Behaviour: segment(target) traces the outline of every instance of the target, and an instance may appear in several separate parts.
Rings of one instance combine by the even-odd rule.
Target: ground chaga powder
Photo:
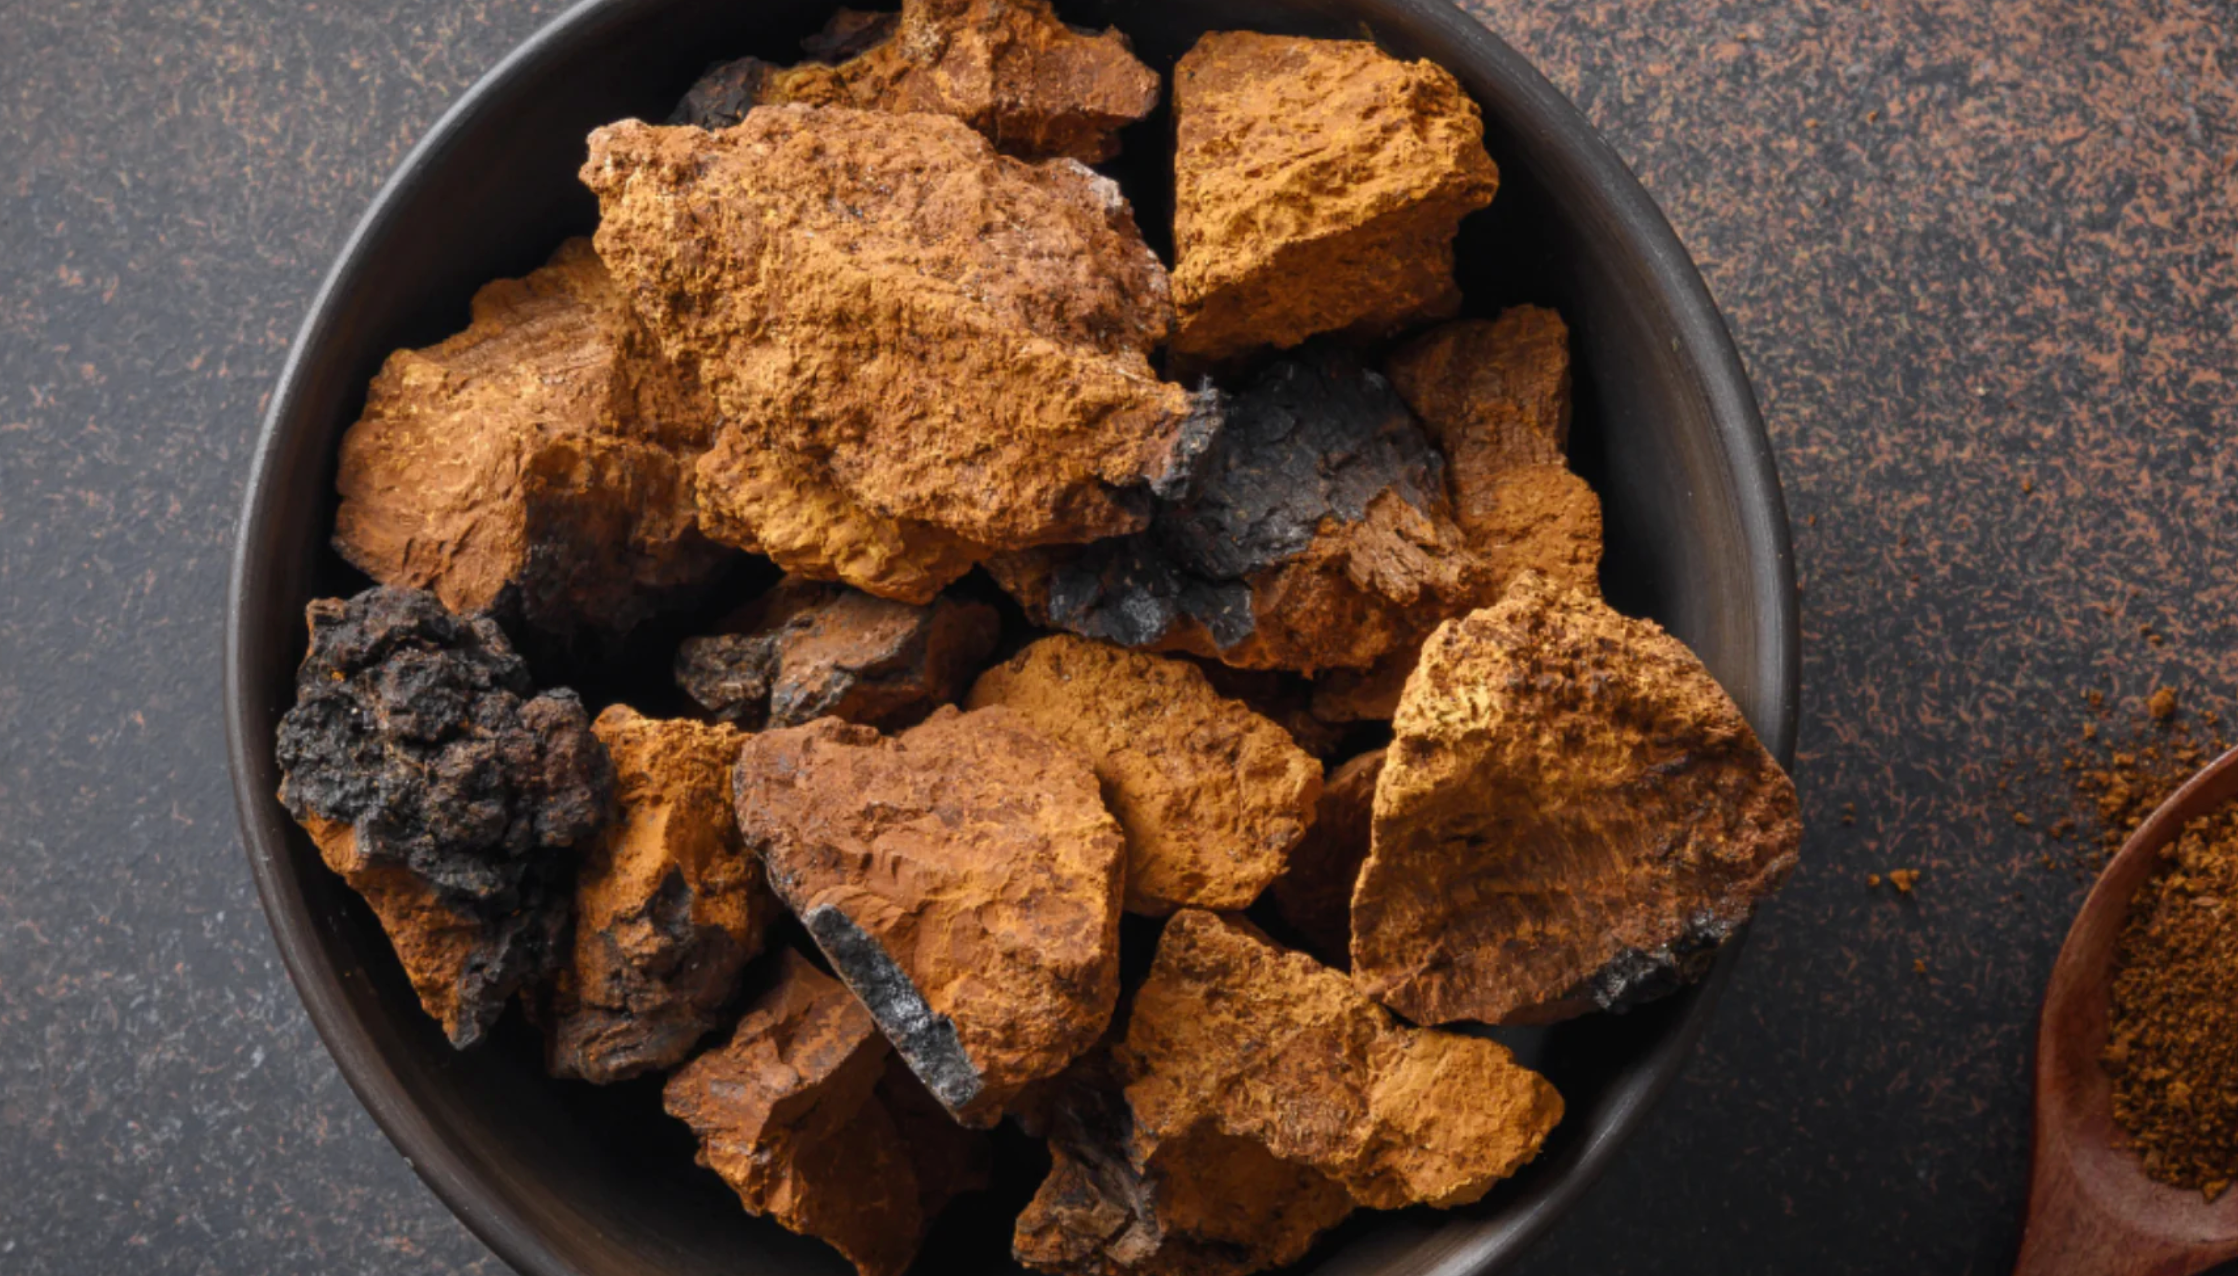
[[[2221,714],[2211,710],[2196,714],[2172,709],[2167,717],[2157,714],[2150,705],[2117,734],[2103,697],[2094,691],[2091,705],[2098,712],[2067,747],[2064,768],[2071,781],[2076,808],[2073,816],[2054,817],[2044,828],[2055,841],[2080,831],[2084,866],[2094,875],[2156,808],[2210,759],[2230,748]]]
[[[2108,1045],[2101,1060],[2113,1080],[2114,1115],[2151,1177],[2180,1187],[2201,1189],[2211,1202],[2238,1177],[2238,807],[2229,807],[2194,822],[2162,854],[2162,861],[2136,895],[2116,951]]]

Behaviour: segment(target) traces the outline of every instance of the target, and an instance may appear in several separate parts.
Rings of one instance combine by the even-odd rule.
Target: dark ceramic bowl
[[[514,52],[446,114],[382,191],[327,278],[296,341],[260,437],[232,574],[226,659],[229,750],[251,865],[287,967],[347,1080],[419,1173],[498,1254],[536,1276],[845,1272],[831,1252],[744,1214],[720,1180],[693,1164],[687,1131],[659,1114],[655,1082],[596,1089],[546,1080],[525,1030],[458,1054],[420,1011],[379,927],[277,805],[272,739],[304,647],[304,603],[363,585],[328,549],[336,445],[385,353],[458,330],[477,285],[536,267],[563,237],[592,227],[595,205],[575,179],[589,128],[627,115],[659,119],[708,61],[750,53],[787,62],[833,0],[592,0],[559,18]],[[1658,619],[1699,653],[1783,762],[1793,758],[1798,647],[1787,525],[1771,454],[1741,364],[1703,283],[1652,201],[1578,112],[1506,45],[1443,0],[1087,0],[1059,5],[1074,22],[1120,25],[1146,60],[1163,70],[1205,30],[1235,28],[1376,39],[1396,53],[1444,64],[1482,104],[1503,187],[1496,204],[1463,228],[1460,268],[1473,311],[1526,300],[1557,306],[1577,334],[1574,462],[1601,493],[1607,516],[1606,593],[1620,609]],[[1356,1216],[1302,1266],[1322,1272],[1488,1272],[1511,1260],[1600,1174],[1682,1066],[1734,964],[1730,951],[1704,986],[1632,1014],[1562,1024],[1527,1044],[1568,1101],[1568,1117],[1537,1162],[1471,1209]],[[945,1218],[921,1267],[946,1273],[1005,1270],[1010,1193]],[[1139,214],[1154,243],[1166,237],[1160,118],[1128,137]]]

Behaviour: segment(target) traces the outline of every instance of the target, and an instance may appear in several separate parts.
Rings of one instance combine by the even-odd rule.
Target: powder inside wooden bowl
[[[2200,1189],[2211,1202],[2238,1179],[2238,806],[2196,820],[2161,853],[2162,862],[2138,891],[2117,947],[2111,997],[2109,1042],[2101,1061],[2113,1079],[2114,1115],[2151,1178],[2177,1186]]]

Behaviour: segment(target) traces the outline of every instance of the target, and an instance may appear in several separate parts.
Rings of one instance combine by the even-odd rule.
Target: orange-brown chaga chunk
[[[1223,1134],[1208,1122],[1149,1147],[1135,1137],[1134,1119],[1113,1077],[1103,1070],[1076,1080],[1069,1076],[1046,1121],[1052,1168],[1013,1228],[1013,1257],[1028,1268],[1071,1276],[1237,1276],[1294,1263],[1308,1252],[1317,1236],[1349,1215],[1354,1205],[1344,1188],[1310,1167],[1284,1161],[1251,1140]]]
[[[1498,187],[1497,169],[1483,148],[1480,111],[1449,72],[1427,61],[1402,62],[1369,43],[1220,31],[1204,37],[1175,67],[1173,100],[1177,132],[1174,290],[1181,320],[1173,349],[1198,361],[1217,362],[1262,346],[1291,347],[1320,332],[1378,336],[1455,312],[1462,297],[1453,277],[1453,238],[1463,216],[1490,203]]]
[[[1480,565],[1477,593],[1450,616],[1494,604],[1521,571],[1536,571],[1559,586],[1596,593],[1603,541],[1600,501],[1587,483],[1567,468],[1565,456],[1571,408],[1567,328],[1553,311],[1523,305],[1490,320],[1460,320],[1438,327],[1404,346],[1385,363],[1391,380],[1446,459],[1446,487],[1469,553]],[[1316,684],[1313,710],[1333,723],[1390,719],[1419,648],[1412,644],[1385,656],[1371,671],[1340,671]]]
[[[691,459],[713,425],[713,410],[691,379],[656,354],[586,239],[575,239],[529,277],[490,283],[474,296],[470,327],[434,346],[392,353],[369,387],[365,410],[342,439],[334,545],[345,559],[384,584],[430,590],[457,613],[482,611],[516,588],[525,620],[552,633],[627,631],[670,594],[705,580],[725,553],[697,529]]]
[[[1161,938],[1150,975],[1133,999],[1121,1060],[1129,1078],[1125,1093],[1141,1138],[1153,1144],[1207,1124],[1230,1136],[1251,1140],[1283,1160],[1311,1167],[1343,1186],[1357,1206],[1385,1209],[1423,1203],[1444,1208],[1471,1203],[1533,1158],[1563,1112],[1562,1100],[1547,1080],[1516,1063],[1506,1047],[1486,1039],[1406,1026],[1361,992],[1344,975],[1274,944],[1242,924],[1193,909],[1175,915]]]
[[[1124,646],[1188,652],[1242,667],[1313,671],[1371,666],[1392,651],[1410,650],[1440,618],[1463,610],[1483,590],[1482,573],[1451,514],[1441,459],[1390,384],[1343,352],[1322,344],[1266,368],[1228,402],[1223,429],[1201,460],[1197,477],[1186,493],[1160,505],[1148,531],[1087,546],[1002,556],[989,568],[1038,621]]]
[[[1565,457],[1571,412],[1568,330],[1555,311],[1520,305],[1491,320],[1458,320],[1411,340],[1387,361],[1389,377],[1446,458],[1448,486],[1456,519],[1469,534],[1473,552],[1502,562],[1492,574],[1503,587],[1520,569],[1536,570],[1559,586],[1595,592],[1602,545],[1600,504],[1586,483],[1568,470]]]
[[[1014,1254],[1031,1268],[1061,1273],[1239,1276],[1302,1258],[1317,1235],[1357,1207],[1456,1206],[1473,1202],[1534,1157],[1562,1113],[1562,1101],[1549,1082],[1515,1063],[1507,1048],[1485,1039],[1408,1027],[1352,986],[1345,976],[1277,946],[1246,926],[1200,910],[1183,910],[1168,923],[1106,1076],[1089,1067],[1069,1076],[1044,1117],[1054,1167],[1014,1232]]]
[[[311,834],[327,864],[373,906],[423,1006],[458,1048],[478,1042],[517,993],[536,991],[562,958],[577,855],[601,835],[613,809],[614,770],[574,691],[539,691],[498,625],[487,616],[456,617],[427,591],[374,587],[348,599],[317,599],[307,607],[310,644],[296,677],[296,701],[280,721],[273,754],[283,773],[279,801]]]
[[[617,704],[602,712],[592,727],[615,765],[617,818],[578,869],[572,957],[557,979],[550,1014],[549,1066],[554,1075],[602,1084],[675,1065],[718,1023],[745,964],[762,949],[767,921],[776,909],[759,862],[745,854],[730,807],[728,778],[745,735],[727,726],[648,718]]]
[[[970,692],[969,707],[1008,706],[1048,737],[1082,750],[1093,765],[1105,799],[1127,838],[1126,909],[1161,916],[1183,906],[1235,911],[1248,906],[1279,873],[1313,818],[1322,769],[1282,728],[1213,690],[1202,671],[1187,661],[1135,652],[1068,635],[1044,638],[981,676]]]
[[[1352,977],[1384,1002],[1416,1022],[1541,1022],[1663,995],[1705,971],[1719,946],[1795,865],[1801,829],[1794,787],[1700,660],[1653,622],[1622,617],[1599,600],[1526,574],[1498,605],[1444,625],[1428,641],[1401,701],[1374,805],[1372,850],[1352,897]]]
[[[1117,997],[1117,942],[1125,849],[1119,826],[1105,810],[1088,758],[1036,731],[1023,716],[1001,706],[964,713],[950,706],[894,738],[830,717],[748,739],[736,765],[733,798],[745,841],[767,866],[772,886],[933,1095],[965,1125],[990,1126],[1029,1083],[1054,1075],[1098,1039]]]
[[[906,0],[898,16],[841,9],[825,30],[802,47],[818,60],[785,69],[750,58],[712,68],[682,101],[670,122],[712,129],[734,126],[755,106],[795,103],[903,113],[920,112],[957,117],[981,133],[1005,153],[1032,161],[1064,156],[1094,164],[1118,154],[1117,130],[1146,116],[1159,100],[1160,77],[1132,56],[1126,36],[1113,27],[1096,34],[1066,25],[1045,0]]]
[[[526,926],[507,925],[447,898],[401,864],[379,862],[366,855],[353,826],[303,814],[297,818],[311,836],[326,866],[360,895],[373,910],[425,1012],[437,1021],[454,1046],[462,1048],[478,1041],[515,993],[540,978],[564,931],[564,911],[545,909],[519,915]]]
[[[909,1092],[914,1080],[890,1072],[889,1048],[864,1008],[843,986],[788,949],[780,951],[772,983],[751,1003],[727,1043],[698,1057],[668,1079],[663,1094],[665,1110],[690,1125],[701,1141],[697,1160],[720,1174],[750,1212],[831,1244],[865,1276],[897,1276],[909,1266],[934,1215],[953,1194],[985,1185],[986,1155],[981,1136],[947,1123],[945,1130],[923,1124],[924,1099]]]
[[[598,251],[669,357],[695,367],[726,421],[696,476],[710,534],[770,554],[789,570],[920,603],[988,552],[1127,534],[1145,525],[1152,497],[1178,491],[1217,425],[1214,398],[1159,379],[1146,358],[1172,325],[1168,280],[1114,183],[1073,162],[1028,165],[1003,156],[958,119],[806,106],[770,106],[719,132],[626,121],[594,131],[582,177],[601,199]]]
[[[1312,826],[1292,854],[1284,874],[1273,883],[1272,897],[1281,917],[1304,937],[1310,950],[1325,962],[1340,969],[1349,967],[1351,898],[1361,867],[1369,854],[1373,797],[1385,760],[1383,749],[1353,758],[1328,775]]]
[[[915,723],[941,704],[957,701],[994,648],[1001,626],[993,607],[944,595],[925,607],[877,598],[849,588],[793,577],[723,620],[720,632],[683,641],[674,667],[678,686],[718,719],[750,728],[795,726],[825,715],[889,729]]]

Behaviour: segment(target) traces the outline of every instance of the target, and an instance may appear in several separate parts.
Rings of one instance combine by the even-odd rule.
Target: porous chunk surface
[[[747,740],[735,770],[734,805],[748,846],[764,858],[773,887],[934,1096],[967,1125],[989,1126],[1030,1082],[1054,1075],[1095,1041],[1111,1016],[1117,994],[1117,940],[1125,846],[1119,827],[1104,807],[1087,757],[1037,731],[1020,715],[1000,706],[963,713],[950,706],[894,738],[828,717],[800,727],[767,731]]]
[[[783,950],[769,986],[751,1003],[727,1043],[698,1057],[671,1077],[662,1092],[666,1111],[690,1125],[700,1140],[698,1159],[730,1184],[748,1211],[831,1244],[865,1276],[898,1276],[910,1263],[933,1216],[951,1195],[985,1184],[985,1153],[976,1136],[946,1121],[946,1130],[921,1123],[922,1102],[906,1090],[912,1081],[890,1075],[888,1046],[862,1006],[843,986],[791,950]]]
[[[1032,614],[1057,627],[1126,646],[1185,651],[1245,667],[1301,670],[1369,667],[1388,652],[1409,647],[1440,619],[1483,592],[1482,572],[1450,514],[1441,459],[1387,380],[1336,349],[1321,346],[1263,370],[1229,404],[1225,423],[1189,491],[1161,505],[1147,532],[1079,548],[1004,557],[989,565]]]
[[[824,462],[785,447],[771,430],[734,419],[697,463],[695,488],[700,522],[708,538],[763,554],[783,569],[817,579],[874,584],[877,595],[911,603],[926,603],[990,551],[925,521],[888,515],[854,497],[840,485]]]
[[[1538,1022],[1660,996],[1704,972],[1719,946],[1795,865],[1801,829],[1794,787],[1694,653],[1652,622],[1623,617],[1597,599],[1528,574],[1495,606],[1442,626],[1429,640],[1403,694],[1374,804],[1372,849],[1353,896],[1353,977],[1387,1004],[1416,1021]]]
[[[602,832],[613,806],[612,764],[573,691],[534,691],[527,668],[493,620],[455,616],[427,591],[375,587],[346,600],[322,599],[309,604],[310,645],[296,677],[297,700],[279,725],[274,756],[284,774],[279,800],[311,832],[329,864],[372,902],[424,1006],[458,1047],[477,1041],[515,993],[540,983],[556,962],[568,915],[576,855]]]
[[[840,586],[791,577],[723,622],[719,633],[686,639],[674,665],[677,682],[696,702],[722,720],[749,728],[795,726],[826,715],[884,728],[908,725],[959,697],[992,650],[999,635],[999,617],[988,605],[944,596],[923,607],[879,598]]]
[[[722,551],[697,531],[692,464],[714,423],[713,409],[691,377],[660,357],[628,311],[587,239],[575,239],[529,277],[492,283],[474,295],[470,327],[434,346],[392,353],[368,388],[366,406],[341,443],[334,545],[354,565],[384,584],[430,590],[461,614],[491,607],[510,588],[528,622],[555,633],[627,631],[666,596],[698,584],[718,565]]]
[[[1330,774],[1321,795],[1313,824],[1272,887],[1273,901],[1282,918],[1304,937],[1310,950],[1324,962],[1341,969],[1349,967],[1351,898],[1360,870],[1369,853],[1374,792],[1384,764],[1383,749],[1353,757]]]
[[[775,910],[759,861],[744,853],[729,800],[729,774],[745,735],[727,726],[649,718],[619,704],[602,711],[592,726],[615,766],[617,816],[585,858],[578,873],[572,955],[557,979],[550,1014],[549,1066],[553,1074],[602,1084],[681,1063],[705,1034],[718,1026],[742,969],[763,947],[767,922]]]
[[[1006,705],[1047,736],[1085,752],[1127,840],[1126,908],[1157,916],[1183,906],[1231,910],[1247,907],[1279,873],[1312,820],[1322,769],[1282,728],[1213,690],[1202,671],[1184,660],[1145,654],[1065,634],[1042,639],[980,677],[970,692],[970,708]]]
[[[1515,1062],[1508,1048],[1490,1040],[1401,1024],[1339,973],[1277,945],[1240,923],[1192,909],[1175,915],[1161,938],[1150,976],[1134,996],[1121,1057],[1138,1135],[1153,1144],[1206,1125],[1330,1177],[1362,1207],[1386,1209],[1415,1204],[1449,1207],[1473,1202],[1534,1157],[1563,1112],[1553,1085]]]
[[[1498,187],[1497,169],[1483,148],[1480,111],[1449,72],[1427,61],[1404,62],[1368,43],[1239,32],[1208,33],[1174,70],[1174,111],[1177,131],[1174,289],[1181,319],[1174,350],[1200,360],[1219,361],[1261,346],[1291,347],[1320,332],[1378,336],[1453,313],[1461,299],[1453,274],[1453,237],[1463,216],[1490,203]]]
[[[1216,427],[1214,399],[1158,379],[1146,357],[1172,323],[1168,282],[1114,183],[1071,161],[1029,165],[997,154],[986,140],[952,117],[792,105],[754,109],[739,126],[718,132],[626,121],[594,131],[582,177],[601,199],[598,251],[669,356],[694,366],[740,444],[721,438],[697,477],[711,532],[751,550],[770,544],[788,569],[920,603],[985,552],[1125,534],[1143,526],[1153,494],[1178,490]]]
[[[840,9],[822,33],[802,45],[815,60],[785,69],[750,57],[715,67],[689,92],[670,122],[713,129],[736,125],[754,105],[801,103],[902,113],[921,112],[957,117],[981,133],[1005,153],[1029,160],[1064,157],[1095,164],[1118,153],[1117,130],[1147,115],[1159,100],[1160,78],[1132,55],[1126,37],[1114,28],[1097,33],[1069,27],[1044,0],[906,0],[898,16]]]

